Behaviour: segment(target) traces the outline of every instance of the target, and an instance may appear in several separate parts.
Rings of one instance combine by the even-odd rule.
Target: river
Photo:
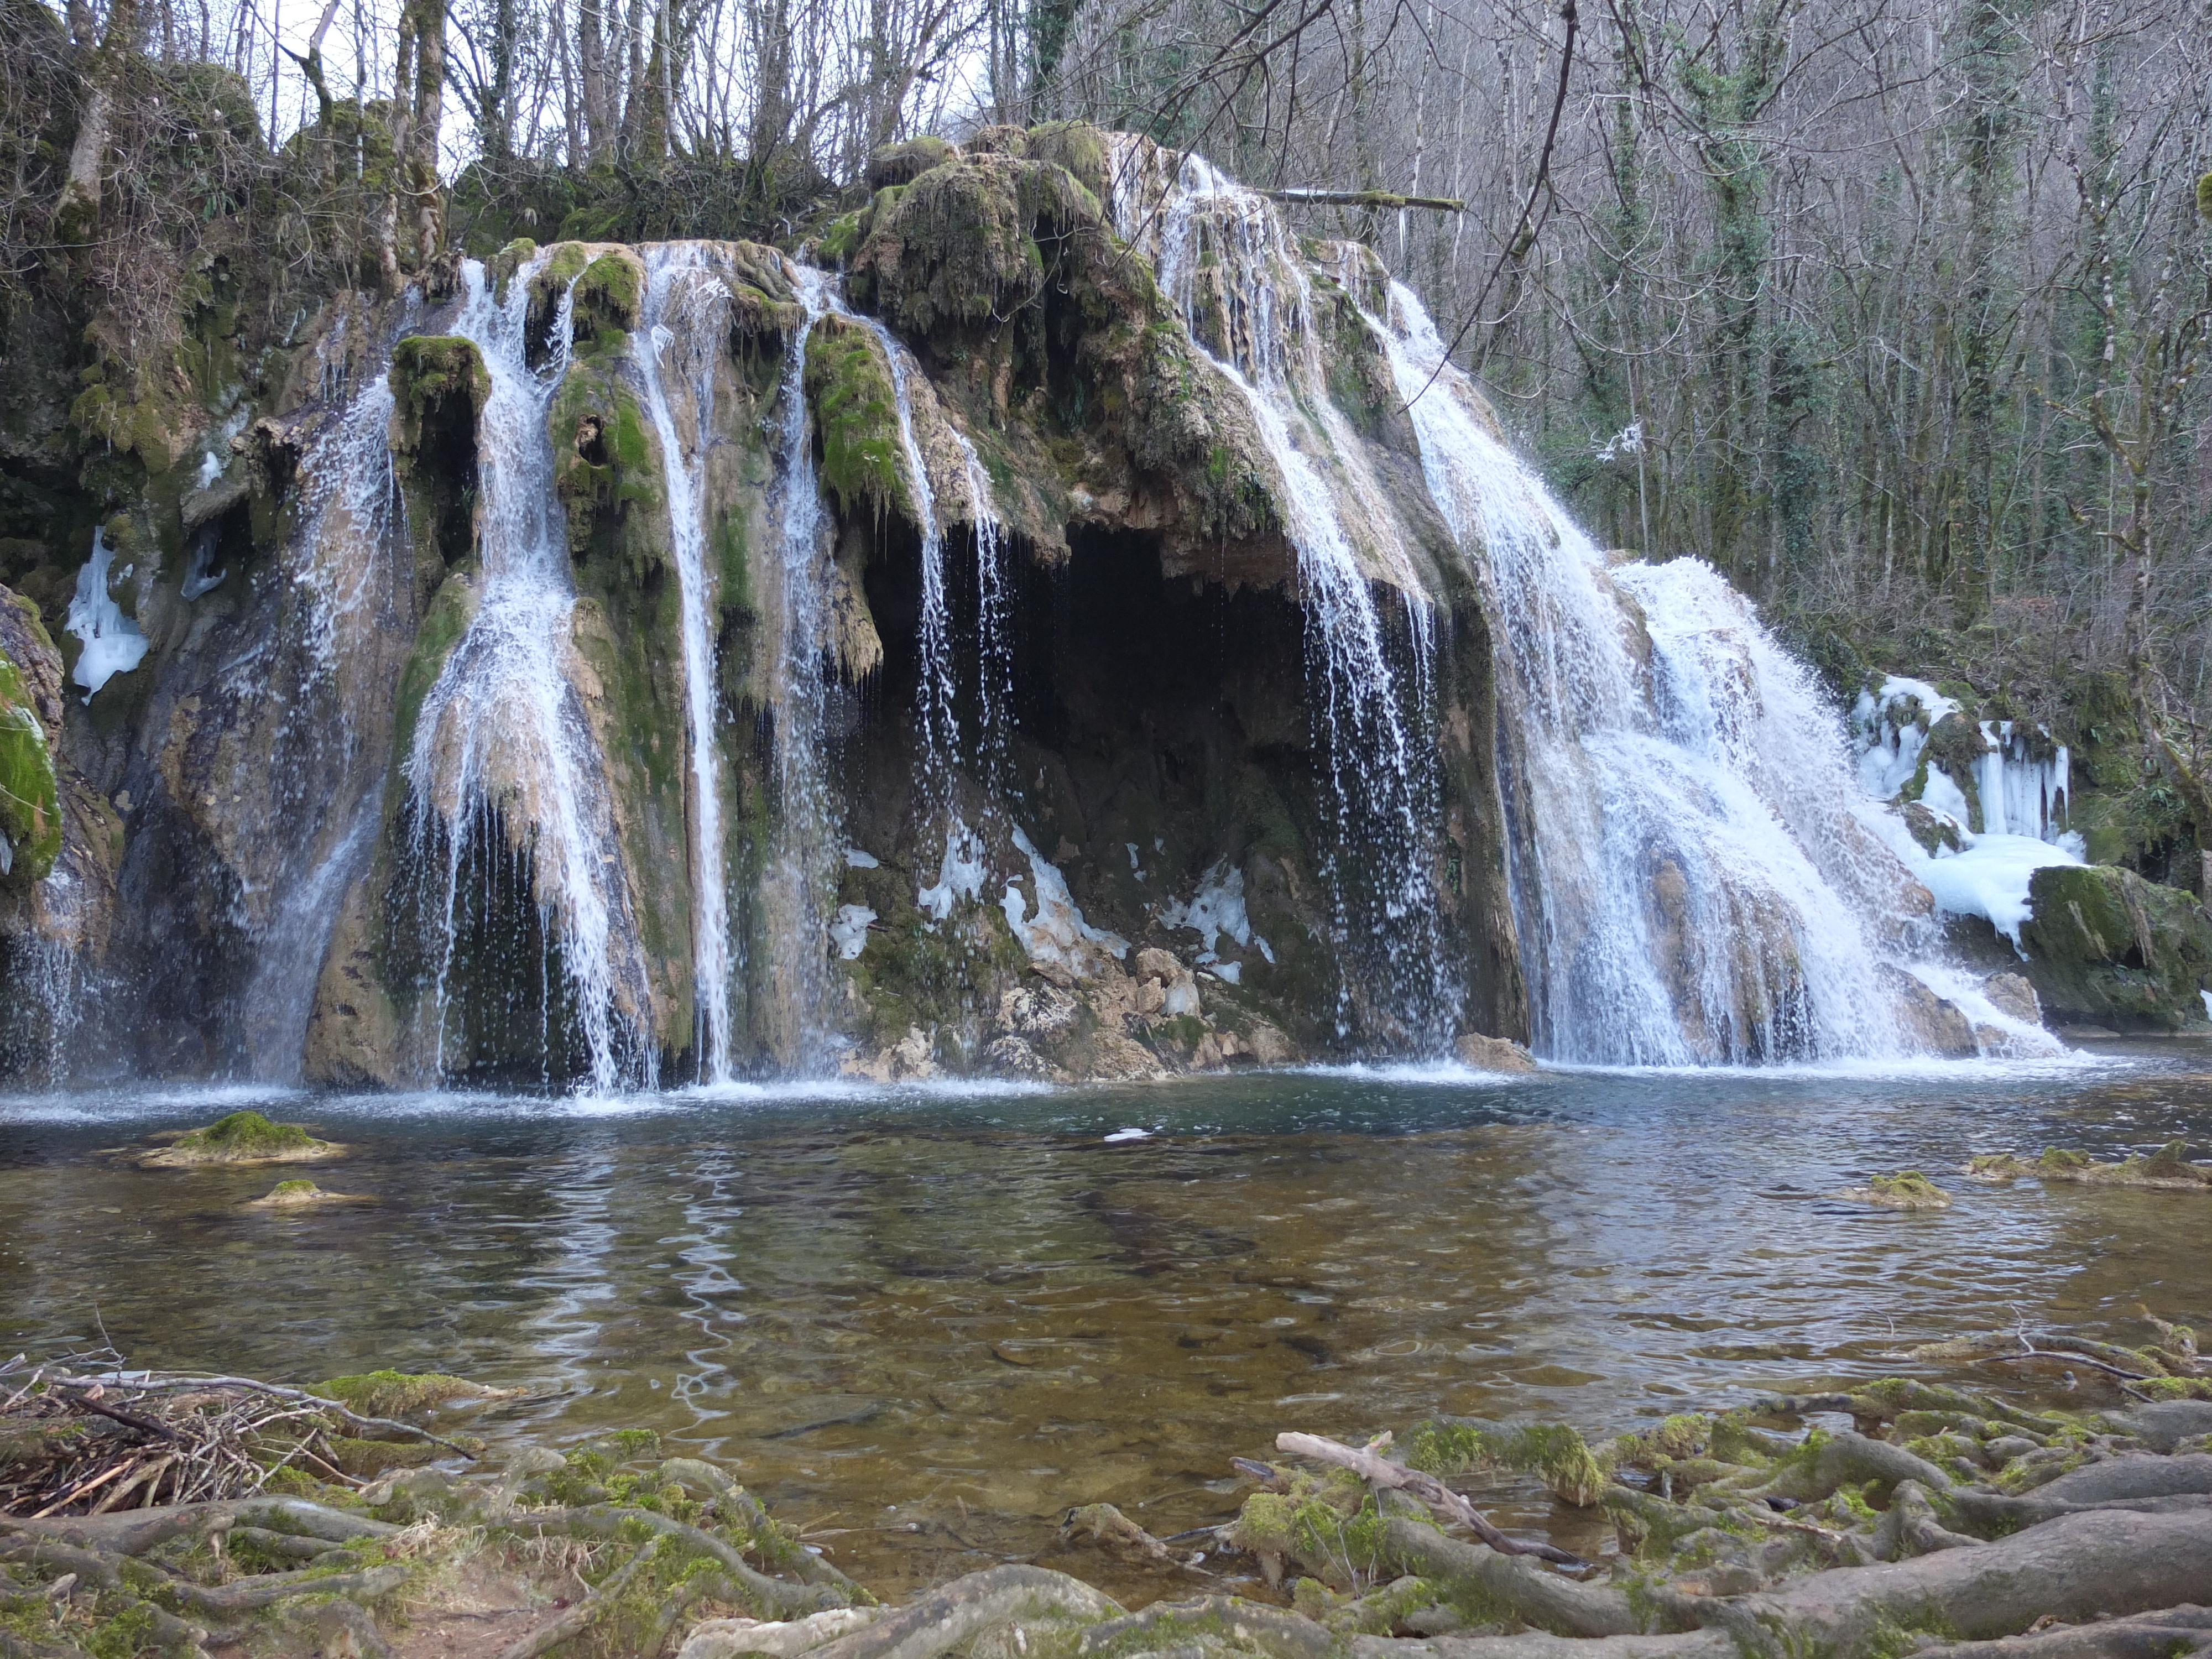
[[[0,1353],[64,1352],[109,1340],[134,1364],[228,1370],[298,1382],[379,1366],[447,1370],[530,1392],[465,1419],[492,1441],[526,1432],[562,1442],[618,1425],[656,1427],[671,1448],[719,1459],[864,1582],[890,1595],[1005,1557],[1038,1558],[1146,1597],[1053,1537],[1069,1505],[1110,1500],[1161,1535],[1226,1518],[1238,1500],[1231,1455],[1265,1456],[1279,1429],[1360,1437],[1443,1412],[1620,1429],[1674,1409],[1726,1407],[1770,1387],[1888,1371],[1910,1344],[2026,1322],[2138,1340],[2137,1304],[2186,1323],[2212,1316],[2203,1200],[2185,1194],[1969,1182],[1954,1173],[1973,1152],[2067,1145],[2106,1157],[2212,1135],[2212,1046],[2177,1041],[2109,1045],[2060,1060],[1815,1071],[1554,1072],[1511,1082],[1456,1071],[1358,1069],[1249,1074],[1138,1089],[875,1088],[798,1084],[604,1098],[313,1095],[259,1088],[134,1088],[0,1099]],[[353,1152],[313,1168],[142,1171],[109,1150],[246,1106],[313,1126]],[[1936,1175],[1957,1199],[1948,1212],[1887,1213],[1825,1195],[1867,1175],[1912,1166]],[[1505,1521],[1596,1549],[1604,1527],[1510,1482],[1486,1493]],[[241,1207],[281,1177],[300,1174],[376,1202],[289,1214]],[[1977,1386],[2049,1387],[1985,1367]]]

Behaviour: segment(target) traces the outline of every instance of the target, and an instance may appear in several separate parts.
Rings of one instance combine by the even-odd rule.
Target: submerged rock
[[[1534,1058],[1524,1046],[1504,1038],[1493,1037],[1476,1033],[1463,1033],[1455,1040],[1454,1053],[1462,1064],[1474,1070],[1511,1074],[1531,1073],[1538,1070]]]
[[[2212,1191],[2212,1164],[2191,1161],[2186,1143],[2175,1139],[2150,1154],[2134,1156],[2113,1164],[2100,1164],[2077,1150],[2048,1147],[2033,1162],[2009,1153],[1977,1155],[1962,1171],[1972,1179],[1995,1183],[2026,1177],[2077,1184],[2113,1186],[2174,1191]]]
[[[139,1168],[185,1168],[219,1164],[252,1164],[318,1161],[343,1156],[348,1149],[342,1145],[319,1139],[301,1125],[275,1123],[261,1114],[249,1109],[233,1113],[201,1129],[186,1132],[166,1147],[138,1158]]]
[[[1918,1170],[1906,1170],[1887,1175],[1875,1175],[1865,1186],[1842,1188],[1829,1196],[1883,1208],[1910,1211],[1948,1209],[1953,1202],[1949,1195]]]
[[[289,1210],[331,1205],[374,1204],[380,1200],[369,1196],[324,1191],[311,1181],[301,1179],[279,1182],[264,1197],[250,1201],[246,1207],[272,1210]]]

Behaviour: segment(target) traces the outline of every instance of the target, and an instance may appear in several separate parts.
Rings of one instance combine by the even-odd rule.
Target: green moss
[[[19,884],[44,878],[61,850],[63,830],[57,775],[43,725],[32,705],[18,670],[5,654],[0,654],[0,850],[5,850],[8,870],[0,873]]]
[[[883,146],[870,154],[865,170],[866,181],[871,190],[908,184],[922,174],[957,158],[958,149],[951,143],[939,137],[926,135],[901,143]]]
[[[833,220],[822,234],[817,248],[818,258],[833,267],[842,267],[859,246],[864,234],[866,210],[856,210]]]
[[[478,596],[477,586],[466,571],[448,576],[437,591],[416,632],[414,646],[400,676],[395,702],[395,758],[402,763],[410,753],[422,702],[436,683],[451,653],[474,617]]]
[[[319,1143],[299,1124],[276,1124],[261,1114],[249,1109],[233,1113],[204,1127],[187,1133],[174,1142],[172,1150],[213,1159],[258,1158],[313,1149]]]
[[[480,1385],[451,1375],[434,1373],[410,1374],[387,1369],[368,1373],[336,1377],[312,1386],[310,1392],[344,1406],[360,1415],[404,1420],[426,1414],[438,1406],[455,1399],[481,1397],[489,1392]]]
[[[2152,1401],[2212,1399],[2212,1378],[2197,1377],[2155,1376],[2130,1383],[2130,1389]]]
[[[1870,1178],[1869,1187],[1877,1195],[1888,1199],[1935,1205],[1948,1205],[1948,1196],[1921,1171],[1908,1170],[1888,1175],[1876,1175]]]
[[[1107,200],[1111,186],[1109,156],[1104,133],[1092,124],[1079,121],[1046,123],[1028,130],[1027,152],[1031,160],[1052,163],[1063,168],[1099,201]]]
[[[902,466],[896,390],[878,342],[864,325],[833,317],[820,320],[807,338],[804,382],[823,447],[821,474],[848,515],[896,510],[912,520],[916,516]]]
[[[573,295],[576,339],[605,347],[617,345],[638,325],[645,276],[641,260],[626,251],[605,252],[591,261],[576,280]]]
[[[156,1650],[155,1609],[143,1601],[95,1625],[82,1638],[82,1650],[94,1659],[137,1659],[137,1656]]]
[[[394,348],[388,379],[396,405],[398,447],[406,454],[419,453],[426,435],[465,422],[471,432],[490,394],[490,376],[475,343],[459,336],[416,336],[401,339]]]
[[[2126,1029],[2173,1030],[2202,1023],[2205,1015],[2199,989],[2212,982],[2212,923],[2193,894],[2150,883],[2130,871],[2102,866],[2059,866],[2035,872],[2029,888],[2033,915],[2021,928],[2021,941],[2032,957],[2030,973],[2045,1007],[2057,1018],[2088,1020]]]
[[[1565,1502],[1585,1506],[1598,1504],[1610,1481],[1610,1474],[1575,1429],[1564,1424],[1540,1423],[1509,1428],[1470,1425],[1425,1425],[1410,1439],[1407,1461],[1411,1467],[1440,1475],[1486,1468],[1502,1468],[1534,1474]]]

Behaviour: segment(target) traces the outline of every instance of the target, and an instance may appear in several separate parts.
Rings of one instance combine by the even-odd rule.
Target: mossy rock
[[[433,439],[463,422],[471,433],[491,392],[491,376],[475,343],[459,336],[415,336],[401,339],[394,348],[388,379],[394,400],[396,447],[407,455],[420,453],[426,437]]]
[[[311,1385],[307,1392],[336,1402],[362,1416],[411,1422],[423,1419],[441,1407],[457,1401],[485,1401],[514,1397],[519,1391],[493,1389],[453,1375],[438,1373],[410,1374],[387,1369],[367,1373],[339,1376]]]
[[[169,1146],[137,1159],[141,1168],[194,1167],[214,1164],[249,1164],[319,1161],[344,1154],[345,1146],[317,1139],[301,1125],[275,1123],[260,1113],[250,1109],[232,1113],[208,1126],[181,1135]]]
[[[2201,989],[2212,983],[2212,922],[2192,894],[2147,881],[2135,872],[2107,866],[2053,866],[2035,871],[2030,884],[2031,919],[2021,926],[2021,943],[2030,957],[2028,974],[2047,1014],[2057,1021],[2100,1024],[2124,1030],[2174,1030],[2203,1024],[2206,1016]]]
[[[310,1180],[298,1179],[280,1182],[264,1197],[250,1201],[246,1207],[266,1210],[290,1210],[325,1206],[375,1203],[376,1200],[364,1195],[325,1191]]]
[[[1832,1196],[1883,1208],[1912,1211],[1947,1209],[1952,1205],[1951,1196],[1920,1171],[1909,1170],[1891,1174],[1874,1176],[1866,1186],[1844,1188]]]
[[[1043,124],[1028,130],[1026,152],[1030,160],[1054,164],[1061,167],[1103,204],[1109,198],[1111,188],[1111,161],[1105,132],[1091,124],[1078,120]]]
[[[0,879],[19,886],[46,877],[61,850],[63,830],[57,773],[46,732],[16,665],[4,654],[0,654]]]
[[[908,184],[923,173],[958,158],[959,148],[945,139],[933,136],[925,136],[878,148],[870,155],[865,168],[865,180],[870,191]]]
[[[635,522],[641,532],[662,503],[665,477],[657,446],[643,408],[627,386],[596,362],[573,366],[556,398],[550,421],[556,441],[555,486],[566,513],[570,552],[580,562],[614,561],[632,586],[641,586],[666,568],[669,549],[665,533],[627,533]]]
[[[821,476],[837,497],[841,510],[849,518],[896,510],[912,520],[917,516],[902,466],[896,388],[879,343],[866,325],[834,316],[821,319],[807,337],[804,383],[823,447]]]
[[[565,240],[553,245],[530,278],[526,330],[532,341],[541,338],[562,298],[576,283],[592,259],[586,244]]]
[[[635,254],[620,250],[605,252],[591,261],[576,281],[574,292],[574,332],[578,343],[617,344],[639,324],[645,279],[643,265]]]
[[[1056,243],[1090,230],[1102,246],[1111,240],[1098,199],[1063,167],[1004,155],[973,156],[933,168],[915,179],[893,202],[872,208],[865,244],[852,260],[855,290],[908,336],[926,335],[947,324],[994,328],[1006,318],[1036,303],[1045,292],[1048,263],[1042,240]]]

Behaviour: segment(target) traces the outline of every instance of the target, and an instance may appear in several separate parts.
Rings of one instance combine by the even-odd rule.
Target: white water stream
[[[1612,563],[1508,447],[1412,293],[1393,283],[1388,322],[1370,319],[1415,422],[1428,488],[1473,562],[1488,574],[1498,625],[1501,711],[1510,726],[1508,811],[1523,815],[1510,864],[1539,1048],[1559,1060],[1608,1064],[1680,1065],[1893,1056],[1909,1051],[1882,969],[1923,953],[1928,932],[1911,913],[1905,871],[1863,824],[1841,726],[1805,667],[1775,643],[1743,598],[1701,560]]]
[[[1440,909],[1437,876],[1441,814],[1433,736],[1434,625],[1409,556],[1390,532],[1394,516],[1326,386],[1305,265],[1272,204],[1194,154],[1176,154],[1121,134],[1113,154],[1114,212],[1122,238],[1152,254],[1158,286],[1176,306],[1196,346],[1250,410],[1261,442],[1281,477],[1285,527],[1295,550],[1307,620],[1309,707],[1327,774],[1334,836],[1320,851],[1338,936],[1367,970],[1369,1016],[1392,1048],[1435,1051],[1456,1029],[1460,997]],[[1371,582],[1379,576],[1404,594],[1409,672],[1396,666]],[[1340,987],[1338,1035],[1351,1035],[1352,986]]]
[[[444,1073],[447,1006],[465,851],[471,837],[489,834],[494,811],[533,856],[537,898],[556,938],[588,1058],[589,1085],[602,1091],[636,1082],[653,1069],[648,1044],[625,1039],[617,1000],[644,1008],[643,975],[627,913],[607,780],[580,696],[569,677],[574,590],[546,416],[568,364],[572,335],[571,296],[564,292],[552,323],[552,349],[544,368],[532,369],[526,354],[530,283],[547,258],[542,252],[509,280],[504,301],[494,295],[480,262],[464,262],[465,299],[453,331],[477,343],[489,374],[490,390],[477,423],[481,590],[475,613],[422,706],[405,769],[416,816],[416,853],[427,859],[442,844],[447,933],[438,978],[434,1069]]]
[[[718,585],[707,568],[705,507],[707,456],[714,432],[714,367],[728,332],[729,289],[708,263],[704,244],[686,242],[647,246],[642,349],[635,352],[647,411],[661,449],[671,526],[672,556],[678,577],[689,760],[695,1025],[702,1081],[726,1084],[731,1077],[731,986],[732,966],[719,745],[715,727],[715,616]],[[681,430],[663,376],[672,372],[682,378],[692,423],[688,434]]]

